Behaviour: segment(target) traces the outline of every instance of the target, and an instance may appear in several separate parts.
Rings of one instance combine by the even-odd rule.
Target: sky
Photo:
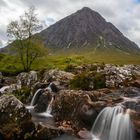
[[[11,21],[16,20],[23,14],[25,10],[26,10],[31,6],[35,6],[37,10],[38,15],[38,19],[41,21],[44,26],[44,28],[48,27],[52,24],[53,24],[57,21],[71,14],[84,7],[88,7],[100,13],[107,21],[112,23],[127,37],[131,40],[135,42],[140,48],[140,0],[0,0],[0,47],[4,46],[6,45],[8,40],[6,32],[7,28],[7,26]]]

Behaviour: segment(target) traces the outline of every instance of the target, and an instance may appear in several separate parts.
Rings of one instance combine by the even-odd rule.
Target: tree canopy
[[[34,7],[30,7],[27,12],[26,10],[24,14],[25,15],[20,16],[19,20],[13,21],[10,22],[7,28],[7,33],[11,40],[9,41],[14,41],[12,44],[13,47],[11,48],[14,48],[14,52],[19,56],[22,66],[23,64],[24,71],[29,71],[32,65],[36,59],[43,55],[46,51],[43,44],[37,35],[34,35],[34,34],[42,29],[42,26],[39,21],[35,12],[35,8]]]

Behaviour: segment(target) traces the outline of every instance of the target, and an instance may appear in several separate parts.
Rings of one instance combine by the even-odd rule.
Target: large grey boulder
[[[24,106],[15,96],[11,95],[4,95],[0,97],[0,132],[4,139],[10,140],[19,139],[24,139],[26,133],[29,133],[31,137],[33,131],[35,130],[35,126],[33,122],[31,120],[31,116],[27,109]]]
[[[66,87],[68,87],[69,82],[72,78],[73,80],[74,74],[67,72],[56,69],[52,69],[54,70],[51,70],[45,73],[44,74],[43,82],[47,83],[51,83],[52,82],[57,86],[61,88]]]
[[[17,77],[17,84],[23,86],[29,86],[30,87],[38,81],[38,76],[36,71],[31,71],[28,73],[24,72],[20,73]]]

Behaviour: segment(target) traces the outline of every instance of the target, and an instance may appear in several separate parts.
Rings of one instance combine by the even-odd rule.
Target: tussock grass
[[[140,65],[140,55],[135,55],[123,53],[117,52],[119,53],[117,53],[112,50],[98,50],[96,51],[92,49],[83,49],[79,51],[79,49],[72,49],[68,51],[64,50],[53,53],[51,53],[46,56],[44,56],[40,58],[33,64],[32,69],[33,70],[39,70],[46,69],[59,68],[63,70],[67,67],[66,66],[70,64],[75,65],[89,64],[96,63],[101,63],[116,64],[120,65],[129,64],[133,64]],[[16,56],[8,55],[4,55],[0,54],[0,71],[7,73],[16,74],[22,71],[22,65],[21,65],[19,60]]]

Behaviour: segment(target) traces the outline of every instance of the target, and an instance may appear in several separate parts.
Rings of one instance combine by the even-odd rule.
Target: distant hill
[[[75,13],[72,14],[55,23],[55,24],[51,26],[39,33],[45,44],[47,46],[50,48],[85,48],[89,47],[94,49],[95,52],[98,48],[103,48],[100,50],[107,49],[116,50],[117,52],[134,53],[140,52],[140,50],[138,46],[123,35],[112,23],[108,22],[98,13],[94,11],[87,7],[85,7]]]

